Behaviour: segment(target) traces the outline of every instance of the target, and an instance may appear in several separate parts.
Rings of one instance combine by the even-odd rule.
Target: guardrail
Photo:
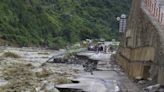
[[[144,5],[146,9],[150,12],[150,14],[156,18],[157,18],[158,22],[162,25],[164,25],[164,4],[162,4],[160,0],[144,0]],[[163,1],[162,0],[162,2],[163,2]]]

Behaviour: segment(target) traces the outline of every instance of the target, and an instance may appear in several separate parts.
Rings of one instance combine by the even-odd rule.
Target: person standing
[[[98,54],[100,49],[100,45],[98,43],[96,46],[96,54]]]

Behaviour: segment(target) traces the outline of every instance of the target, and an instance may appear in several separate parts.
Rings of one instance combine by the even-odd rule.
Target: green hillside
[[[119,38],[117,37],[118,33],[117,29],[118,23],[117,25],[116,17],[123,13],[129,14],[128,13],[131,2],[131,0],[0,0],[0,39],[2,39],[21,46],[43,46],[46,44],[51,47],[56,46],[63,46],[67,44],[68,43],[72,43],[88,38],[104,38],[110,40],[114,38]]]

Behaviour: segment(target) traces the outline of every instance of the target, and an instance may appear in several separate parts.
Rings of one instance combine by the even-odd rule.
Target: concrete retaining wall
[[[146,78],[150,77],[159,82],[157,83],[164,84],[164,73],[160,73],[164,71],[164,30],[161,26],[157,19],[152,16],[145,8],[143,2],[143,0],[133,0],[132,6],[128,20],[128,22],[126,30],[123,36],[119,50],[117,54],[117,60],[118,64],[124,68],[127,73],[128,74],[133,77],[139,77]]]

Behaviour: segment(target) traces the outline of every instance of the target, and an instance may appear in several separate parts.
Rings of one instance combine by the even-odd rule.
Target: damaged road
[[[78,74],[71,78],[72,81],[76,83],[66,84],[56,85],[54,86],[62,92],[67,92],[62,90],[65,89],[77,89],[81,90],[85,92],[143,92],[137,88],[134,83],[130,80],[128,78],[121,70],[118,65],[114,63],[111,59],[112,53],[109,54],[103,53],[96,54],[95,52],[91,52],[85,51],[87,52],[82,52],[77,54],[81,59],[84,58],[84,61],[88,62],[91,62],[91,60],[97,62],[98,62],[96,69],[97,67],[97,69],[93,71],[93,75],[89,72],[85,72]],[[72,91],[75,92],[77,91]],[[87,60],[88,58],[88,61]]]

